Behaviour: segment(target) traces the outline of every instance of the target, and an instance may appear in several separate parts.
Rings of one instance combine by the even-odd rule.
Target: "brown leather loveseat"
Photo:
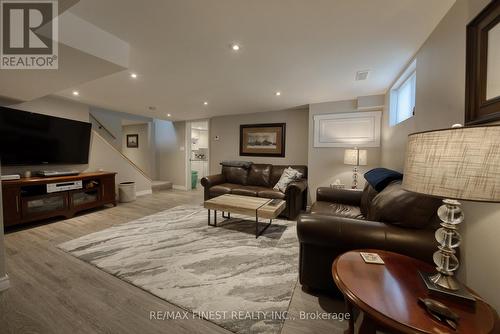
[[[401,188],[401,181],[397,180],[386,186],[382,191],[378,192],[367,183],[363,191],[343,190],[328,188],[317,188],[317,202],[312,205],[310,213],[298,216],[297,231],[300,244],[299,273],[300,283],[307,288],[339,293],[332,278],[331,265],[335,258],[345,252],[357,249],[378,249],[392,251],[420,259],[432,264],[432,255],[438,249],[434,235],[438,222],[436,211],[441,204],[439,199],[408,192]]]
[[[307,166],[300,165],[290,166],[299,171],[303,175],[302,179],[293,182],[289,184],[284,193],[273,189],[274,185],[278,182],[283,172],[289,165],[254,164],[250,163],[246,166],[233,166],[223,165],[221,174],[213,175],[202,178],[201,183],[204,188],[204,196],[205,200],[225,194],[233,194],[266,198],[273,199],[282,199],[286,200],[286,208],[281,215],[289,219],[295,219],[300,212],[306,208],[307,192]]]

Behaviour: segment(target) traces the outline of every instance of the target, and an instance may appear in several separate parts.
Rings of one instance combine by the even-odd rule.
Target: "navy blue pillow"
[[[396,171],[384,168],[376,168],[364,173],[364,177],[369,184],[378,192],[382,191],[388,184],[395,180],[399,180],[403,179],[403,174]]]

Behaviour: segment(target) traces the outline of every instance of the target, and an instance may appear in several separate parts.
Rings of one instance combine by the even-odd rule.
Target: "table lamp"
[[[456,253],[462,239],[457,229],[464,218],[459,200],[486,202],[500,202],[500,124],[490,126],[462,127],[417,133],[409,135],[405,165],[404,169],[403,188],[409,191],[443,198],[443,205],[438,209],[437,213],[441,221],[441,226],[435,234],[439,249],[432,255],[436,266],[437,273],[427,274],[421,273],[428,288],[432,289],[429,282],[437,286],[436,290],[460,296],[461,285],[454,277],[454,272],[460,267]]]
[[[353,172],[353,178],[352,189],[357,189],[358,166],[362,166],[367,165],[367,150],[360,150],[356,147],[353,149],[346,149],[344,155],[344,164],[349,165],[354,165]]]

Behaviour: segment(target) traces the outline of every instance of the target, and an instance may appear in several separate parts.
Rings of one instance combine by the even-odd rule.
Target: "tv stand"
[[[116,205],[115,173],[107,172],[98,172],[94,173],[81,173],[73,176],[39,177],[22,178],[17,180],[2,181],[2,189],[4,224],[5,227],[17,225],[44,219],[60,216],[67,218],[71,218],[78,212],[110,204]],[[55,192],[47,192],[47,185],[52,183],[73,182],[76,181],[82,181],[82,189],[67,190],[63,190]]]

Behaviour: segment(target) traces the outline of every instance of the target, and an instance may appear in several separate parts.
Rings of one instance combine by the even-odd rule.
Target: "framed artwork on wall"
[[[127,147],[130,148],[138,148],[139,146],[139,138],[138,134],[128,134],[126,138]]]
[[[286,123],[272,123],[268,124],[262,124],[240,125],[240,156],[250,156],[273,157],[285,157]]]
[[[467,25],[466,54],[466,104],[465,121],[466,125],[470,125],[490,122],[500,120],[500,1],[493,1]]]

